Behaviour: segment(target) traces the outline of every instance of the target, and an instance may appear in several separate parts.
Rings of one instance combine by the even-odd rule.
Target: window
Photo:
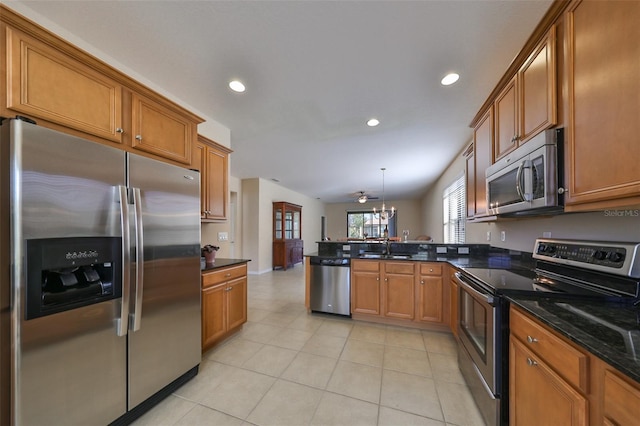
[[[385,227],[388,226],[389,236],[396,236],[396,225],[397,211],[393,218],[386,220],[380,219],[379,214],[375,215],[372,211],[347,211],[347,237],[356,239],[371,238],[381,238]]]
[[[465,228],[466,198],[465,177],[464,173],[443,191],[443,211],[444,233],[444,243],[465,243]]]

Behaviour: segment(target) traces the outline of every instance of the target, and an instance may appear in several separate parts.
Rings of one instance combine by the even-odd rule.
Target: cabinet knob
[[[230,277],[231,275],[232,274],[229,273],[225,274],[225,277]]]
[[[120,134],[124,133],[124,130],[121,128],[119,127],[115,129],[116,133],[120,133]]]
[[[433,269],[431,267],[429,271],[432,272],[433,272]]]
[[[530,366],[536,366],[538,365],[537,361],[534,360],[530,358],[527,358],[527,364]]]
[[[421,279],[420,284],[424,285],[424,280],[422,280]]]
[[[538,339],[528,335],[527,337],[527,341],[530,343],[537,343],[538,341]]]
[[[378,281],[381,279],[378,277],[376,277],[376,280]]]
[[[142,135],[136,135],[135,138],[136,140],[141,141],[142,139]]]

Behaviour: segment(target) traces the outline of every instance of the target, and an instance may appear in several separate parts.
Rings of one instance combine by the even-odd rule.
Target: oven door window
[[[485,364],[487,361],[487,354],[488,328],[489,327],[487,307],[479,302],[466,292],[462,292],[460,320],[461,331],[466,335],[473,346],[476,354],[479,354]]]

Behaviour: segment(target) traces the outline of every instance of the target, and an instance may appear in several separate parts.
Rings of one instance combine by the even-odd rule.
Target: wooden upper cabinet
[[[565,195],[565,211],[591,210],[640,205],[640,168],[637,163],[640,156],[640,144],[637,139],[640,134],[640,12],[640,2],[596,1],[575,1],[570,5],[565,18],[566,46],[565,69],[568,97],[568,124],[565,134],[567,139],[566,184],[568,191]]]
[[[6,39],[6,107],[9,111],[2,115],[11,116],[20,114],[36,119],[42,119],[63,125],[113,142],[122,143],[122,86],[114,80],[55,48],[19,30],[3,25]]]
[[[131,115],[132,119],[131,132],[133,137],[131,141],[132,148],[185,164],[190,165],[193,145],[196,138],[197,128],[195,123],[188,118],[164,105],[149,98],[133,93],[131,97],[132,105]]]
[[[191,166],[198,125],[203,120],[192,113],[87,53],[5,7],[0,5],[0,43],[4,48],[0,56],[0,116],[7,117],[22,115],[35,120],[38,124],[88,139],[184,166]]]
[[[487,207],[486,178],[485,173],[487,168],[492,164],[493,158],[492,152],[494,133],[494,126],[493,109],[491,106],[479,121],[474,129],[474,140],[473,144],[474,148],[474,181],[473,185],[475,198],[474,203],[474,217],[486,216],[488,212]],[[471,181],[468,185],[471,186]]]
[[[518,134],[518,119],[517,108],[518,104],[517,100],[516,77],[514,77],[498,96],[495,102],[495,131],[494,152],[497,159],[507,154],[518,146],[517,136]]]
[[[542,131],[557,124],[556,36],[555,26],[552,26],[512,79],[503,89],[495,100],[495,134],[494,151],[495,161],[527,141]]]
[[[209,220],[226,220],[229,200],[228,183],[228,160],[231,150],[199,134],[194,153],[194,157],[192,163],[192,168],[197,168],[201,174],[201,218]]]

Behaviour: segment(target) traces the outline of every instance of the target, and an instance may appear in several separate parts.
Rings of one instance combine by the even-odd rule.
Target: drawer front
[[[247,275],[247,268],[246,264],[242,264],[244,265],[230,267],[217,270],[203,274],[202,279],[202,283],[203,287],[207,287],[238,278]]]
[[[393,262],[385,261],[384,266],[385,273],[415,275],[415,266],[414,262]]]
[[[511,309],[510,322],[511,337],[516,336],[529,349],[543,359],[545,363],[552,368],[569,383],[585,392],[588,392],[588,356],[581,352],[540,324],[527,317],[517,310]]]
[[[352,260],[351,264],[351,268],[353,271],[372,272],[379,272],[379,261],[357,260]]]
[[[420,274],[423,275],[442,275],[442,264],[436,263],[420,263]]]

